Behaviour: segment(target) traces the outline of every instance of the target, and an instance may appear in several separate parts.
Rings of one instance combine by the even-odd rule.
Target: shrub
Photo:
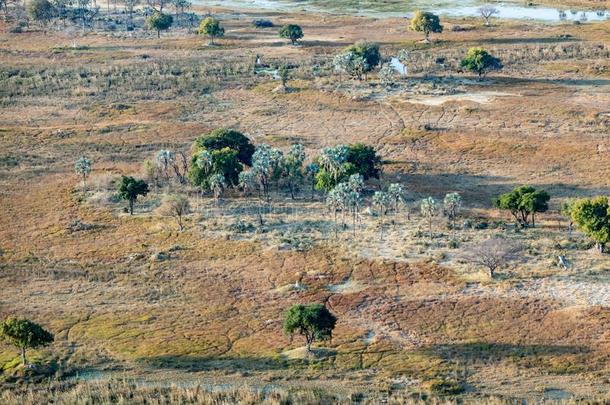
[[[274,26],[274,24],[271,20],[263,19],[256,19],[252,21],[252,25],[257,28],[269,28]]]
[[[490,54],[484,49],[475,47],[469,49],[464,59],[460,63],[462,67],[478,74],[479,79],[482,79],[490,70],[499,70],[503,68],[503,66],[500,60]]]

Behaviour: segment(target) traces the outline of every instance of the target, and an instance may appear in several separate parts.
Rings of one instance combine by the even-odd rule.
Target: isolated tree
[[[173,23],[173,18],[171,15],[160,12],[155,12],[146,19],[146,24],[148,28],[152,30],[156,30],[159,38],[160,38],[160,32],[163,30],[168,30]]]
[[[415,12],[414,16],[411,21],[410,25],[410,29],[414,31],[421,32],[425,33],[425,42],[428,43],[429,39],[430,33],[442,33],[443,27],[440,23],[439,17],[433,13],[420,11],[419,10]]]
[[[436,201],[433,197],[428,197],[421,201],[420,207],[420,211],[423,217],[427,219],[429,227],[429,236],[432,241],[433,236],[432,231],[432,223],[433,219],[436,215],[438,210],[438,205]]]
[[[500,11],[495,7],[492,5],[485,5],[478,8],[478,11],[481,16],[484,20],[486,26],[489,26],[491,17],[496,14],[499,14]]]
[[[569,211],[572,219],[579,229],[583,232],[596,243],[596,247],[600,253],[604,252],[605,245],[610,242],[610,207],[607,197],[598,197],[591,199],[583,199],[575,201],[570,205]]]
[[[280,38],[289,39],[293,45],[296,45],[299,39],[303,38],[304,34],[302,29],[299,25],[293,24],[289,24],[284,26],[280,28],[279,34]]]
[[[443,203],[445,213],[451,222],[452,224],[452,229],[455,229],[455,221],[462,205],[462,201],[461,197],[459,193],[453,192],[455,193],[450,193],[446,194]]]
[[[26,350],[46,346],[50,344],[54,341],[54,336],[38,324],[26,319],[8,318],[0,324],[0,336],[7,342],[19,348],[23,365],[27,366]]]
[[[76,173],[80,175],[82,179],[83,183],[83,191],[86,191],[86,181],[88,177],[92,170],[92,162],[88,157],[83,156],[78,159],[75,163],[75,169]]]
[[[31,0],[28,4],[27,10],[29,17],[46,27],[49,22],[55,17],[56,10],[53,4],[47,0]]]
[[[372,205],[377,208],[379,214],[380,222],[380,238],[383,239],[384,218],[386,214],[392,203],[392,199],[388,193],[381,191],[376,191],[372,198]]]
[[[482,48],[473,47],[469,49],[465,57],[461,62],[461,66],[473,72],[478,74],[479,80],[481,80],[489,71],[502,69],[503,66],[500,60],[490,54]]]
[[[524,185],[500,196],[493,201],[495,206],[500,209],[508,210],[519,224],[527,228],[531,215],[533,227],[535,225],[535,213],[547,212],[548,208],[548,201],[551,199],[548,193],[541,190],[537,190],[533,187]]]
[[[164,198],[162,204],[159,208],[159,211],[161,215],[174,217],[179,227],[179,231],[182,232],[184,228],[183,225],[183,218],[191,213],[191,209],[189,201],[187,197],[182,195],[169,195]]]
[[[118,194],[120,198],[129,202],[129,207],[130,215],[133,215],[134,204],[139,196],[145,196],[148,194],[149,190],[148,184],[144,181],[135,178],[130,176],[123,176],[118,190]]]
[[[283,89],[287,89],[287,84],[290,79],[290,68],[285,64],[283,64],[278,68],[277,73],[279,78]]]
[[[400,204],[405,202],[405,191],[403,186],[399,183],[392,183],[388,188],[388,193],[391,199],[394,206],[394,212],[398,212],[399,203]]]
[[[198,33],[207,37],[210,38],[210,44],[213,45],[215,38],[223,38],[225,31],[220,22],[220,21],[212,17],[207,17],[201,21],[199,27]]]
[[[490,277],[493,278],[497,270],[513,260],[517,259],[521,250],[520,246],[508,240],[496,237],[485,240],[485,241],[479,244],[474,244],[467,248],[464,258],[471,263],[480,265],[486,268]]]
[[[328,192],[326,200],[326,204],[333,216],[334,227],[335,233],[335,238],[337,238],[337,232],[338,228],[337,221],[337,212],[344,209],[346,204],[346,194],[344,188],[339,186],[344,184],[342,183]]]
[[[323,304],[313,304],[305,305],[297,304],[289,308],[284,317],[284,331],[289,334],[297,333],[305,337],[307,352],[310,353],[312,343],[317,340],[327,340],[332,339],[332,333],[335,327],[337,319]]]

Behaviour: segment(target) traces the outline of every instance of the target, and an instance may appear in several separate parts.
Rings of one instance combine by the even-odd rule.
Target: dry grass
[[[160,402],[248,402],[319,402],[318,388],[348,398],[354,385],[366,387],[366,395],[387,391],[419,392],[456,381],[470,392],[540,398],[554,389],[585,397],[607,394],[610,363],[607,327],[610,313],[595,288],[608,282],[607,258],[591,255],[582,236],[566,237],[554,212],[565,197],[607,194],[610,180],[610,141],[605,113],[609,104],[607,73],[588,67],[607,56],[608,23],[545,27],[532,22],[503,23],[490,30],[446,31],[432,49],[420,49],[418,34],[407,32],[403,20],[378,20],[331,16],[276,14],[276,21],[301,21],[307,34],[303,47],[284,46],[275,36],[249,27],[249,18],[226,20],[227,36],[219,47],[203,47],[201,39],[177,31],[159,41],[149,38],[128,39],[94,34],[83,36],[34,32],[17,35],[2,30],[0,165],[1,315],[18,314],[39,321],[56,333],[56,344],[32,354],[34,361],[54,363],[60,375],[81,372],[124,373],[135,380],[186,381],[190,378],[213,379],[212,385],[261,382],[280,385],[305,384],[314,391],[270,393],[245,391],[215,392],[189,389],[86,384],[29,393],[12,387],[2,393],[4,402],[41,403],[56,395],[60,404],[84,397],[93,402],[129,399],[137,403],[156,395]],[[221,125],[241,129],[255,140],[283,147],[299,140],[311,152],[341,142],[374,143],[388,163],[384,182],[399,180],[407,185],[412,215],[389,215],[382,242],[376,217],[365,216],[354,239],[349,226],[335,241],[332,224],[319,201],[278,199],[261,232],[239,233],[229,226],[239,218],[255,225],[254,200],[229,198],[218,208],[207,198],[202,204],[191,194],[197,212],[186,219],[186,232],[178,233],[171,219],[152,215],[163,189],[138,202],[136,216],[126,216],[112,194],[117,175],[140,172],[141,162],[160,148],[187,149],[198,134]],[[372,78],[369,83],[336,82],[328,63],[338,50],[363,36],[379,41],[386,56],[408,46],[416,62],[428,67],[437,52],[455,61],[463,49],[480,42],[508,60],[506,71],[483,84],[436,66],[432,77],[414,74],[390,94]],[[285,353],[303,345],[280,332],[283,310],[293,302],[325,302],[340,319],[326,356],[314,359],[289,358]],[[531,183],[553,194],[552,212],[543,218],[538,229],[515,233],[502,215],[490,209],[490,198],[520,183]],[[527,245],[523,261],[502,270],[497,280],[488,280],[481,270],[465,263],[450,242],[456,238],[461,247],[499,233]],[[440,198],[449,191],[460,191],[468,208],[463,216],[492,225],[491,229],[448,231],[442,218],[435,220],[435,238],[429,242],[415,204],[427,194]],[[487,91],[515,94],[482,103],[460,100],[433,106],[404,102],[413,95],[430,96],[440,88],[475,93]],[[276,83],[250,69],[257,52],[271,65],[287,60],[298,65],[288,94],[272,93]],[[83,152],[95,160],[89,193],[83,195],[71,165]],[[14,380],[16,351],[3,346],[0,356],[4,380]],[[558,252],[566,253],[575,266],[566,272],[553,265]],[[93,226],[77,232],[68,228],[76,219]],[[301,252],[290,247],[304,241],[314,245]],[[77,51],[65,49],[73,39],[84,47]],[[557,39],[560,34],[573,34],[574,40]],[[395,393],[394,403],[408,400]],[[160,251],[170,258],[158,260]]]

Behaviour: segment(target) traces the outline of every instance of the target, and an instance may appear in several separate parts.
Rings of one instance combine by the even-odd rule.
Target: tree
[[[145,196],[148,194],[149,190],[148,184],[145,181],[136,179],[130,176],[123,176],[118,191],[119,198],[129,201],[129,207],[130,215],[133,215],[133,210],[134,204],[138,197],[139,196]]]
[[[386,62],[381,68],[378,73],[379,80],[382,85],[390,87],[394,85],[397,77],[397,73],[394,67],[390,64]]]
[[[443,203],[445,212],[447,216],[452,223],[452,229],[455,229],[455,220],[462,205],[462,201],[461,197],[459,193],[453,192],[455,193],[448,193],[445,197]]]
[[[257,184],[256,177],[255,173],[251,170],[247,171],[243,171],[239,174],[238,179],[238,185],[243,191],[244,196],[250,192],[257,188]]]
[[[289,308],[284,317],[284,331],[289,334],[297,333],[303,336],[306,342],[307,352],[311,353],[311,344],[316,340],[327,340],[332,339],[332,332],[335,327],[337,319],[323,304],[313,304],[305,305],[297,304]]]
[[[167,181],[169,181],[169,170],[175,159],[173,151],[168,150],[161,150],[156,154],[155,160],[160,170],[165,176]]]
[[[54,17],[56,13],[56,10],[52,3],[47,0],[31,0],[28,5],[28,15],[34,20],[40,23],[45,27]]]
[[[495,237],[486,240],[480,244],[471,245],[467,250],[465,254],[465,259],[473,263],[485,267],[488,271],[490,278],[493,278],[497,270],[518,257],[521,247],[505,239]]]
[[[490,54],[484,49],[474,47],[469,49],[465,57],[461,62],[461,66],[473,72],[477,73],[480,81],[490,70],[501,70],[503,66],[500,60]]]
[[[335,238],[337,238],[337,211],[345,209],[344,208],[346,200],[345,195],[343,188],[338,185],[336,187],[329,191],[326,200],[326,204],[330,211],[332,212],[333,216],[335,234]]]
[[[189,0],[171,0],[171,2],[174,7],[176,11],[176,15],[177,17],[178,13],[183,14],[184,14],[185,10],[190,8],[192,6],[192,2]]]
[[[443,27],[440,23],[439,17],[433,13],[420,11],[419,10],[415,12],[414,16],[411,21],[410,25],[410,29],[414,31],[420,32],[424,32],[425,36],[425,42],[428,43],[430,33],[442,33]]]
[[[346,48],[344,52],[347,53],[352,53],[359,57],[363,58],[367,66],[369,71],[373,69],[378,66],[381,60],[380,47],[378,43],[371,42],[365,41],[360,41]]]
[[[260,185],[265,200],[269,201],[270,197],[270,193],[271,181],[276,178],[281,174],[281,169],[283,161],[283,154],[280,150],[267,146],[269,145],[261,144],[256,150],[252,157],[252,169]]]
[[[223,192],[227,185],[224,176],[220,173],[214,173],[210,178],[208,184],[209,188],[213,193],[215,200],[218,202]]]
[[[210,44],[213,45],[215,38],[223,38],[225,31],[220,22],[220,21],[212,17],[207,17],[201,21],[199,28],[198,33],[207,37],[210,38]]]
[[[278,69],[277,71],[279,79],[280,79],[281,85],[284,90],[287,89],[287,84],[290,78],[290,69],[286,64],[282,64]]]
[[[485,5],[478,8],[478,11],[481,16],[484,20],[486,26],[489,26],[491,17],[496,14],[499,14],[500,11],[495,7],[491,5]]]
[[[292,199],[295,199],[295,194],[303,178],[303,163],[306,157],[304,146],[300,144],[292,144],[287,154],[283,161],[282,173],[281,176],[289,190]]]
[[[38,324],[27,319],[7,318],[4,322],[0,324],[0,336],[7,342],[17,347],[20,351],[23,366],[27,366],[26,350],[46,346],[50,344],[54,341],[54,336]]]
[[[191,209],[190,204],[188,198],[182,195],[172,195],[164,197],[162,204],[159,209],[160,214],[166,216],[170,216],[175,218],[179,227],[179,231],[182,232],[184,228],[183,225],[183,217],[191,213]]]
[[[508,193],[503,194],[493,201],[495,206],[500,209],[509,210],[519,225],[526,227],[529,225],[530,214],[533,226],[535,226],[535,214],[539,212],[546,212],[548,209],[548,202],[550,198],[549,194],[543,190],[539,191],[530,186],[525,185],[515,189]]]
[[[88,177],[92,170],[92,162],[88,157],[83,156],[78,159],[75,163],[75,169],[76,173],[82,177],[83,185],[83,191],[86,191],[86,181]]]
[[[203,134],[196,139],[194,147],[198,151],[204,149],[209,151],[222,149],[228,147],[238,152],[237,157],[240,162],[250,167],[252,163],[252,156],[255,150],[255,148],[250,139],[240,132],[232,129],[218,128],[207,134]]]
[[[398,207],[400,203],[404,203],[405,199],[405,191],[403,186],[399,183],[392,183],[388,188],[388,193],[393,203],[395,212],[398,212]]]
[[[374,193],[372,200],[373,207],[377,207],[379,213],[380,219],[380,237],[383,241],[383,230],[384,224],[383,220],[392,202],[392,200],[389,194],[382,191],[378,191]]]
[[[591,199],[583,199],[572,202],[569,209],[571,218],[578,228],[596,243],[596,247],[600,253],[604,252],[605,245],[610,242],[610,207],[607,197],[598,197]]]
[[[420,208],[421,214],[428,220],[429,230],[429,236],[431,240],[433,236],[432,231],[432,222],[434,217],[437,213],[438,207],[436,200],[432,197],[428,197],[421,201]]]
[[[353,164],[359,174],[363,176],[365,180],[372,178],[379,178],[381,164],[382,164],[381,158],[378,156],[374,147],[360,143],[359,143],[348,146],[347,158],[347,162]]]
[[[147,18],[146,24],[149,29],[156,30],[159,38],[160,38],[160,31],[169,29],[173,23],[173,18],[171,15],[167,14],[157,11]]]
[[[322,149],[320,157],[318,158],[318,162],[321,168],[317,175],[317,183],[316,185],[318,189],[326,189],[327,191],[335,187],[340,182],[339,180],[341,175],[344,171],[344,165],[347,161],[349,154],[349,150],[347,146],[343,145],[339,145],[334,147],[330,147]],[[326,180],[325,175],[330,175],[332,178],[333,184],[320,184],[321,180]]]
[[[333,61],[333,65],[336,71],[342,72],[355,79],[362,80],[364,76],[367,72],[371,70],[364,57],[360,56],[353,52],[343,52],[343,53],[336,55]]]
[[[239,173],[241,173],[243,169],[243,165],[238,158],[238,152],[228,147],[218,150],[212,150],[211,155],[213,164],[212,171],[212,175],[221,175],[227,184],[233,186],[237,185],[239,181]]]
[[[316,177],[320,170],[320,167],[318,163],[314,162],[312,162],[305,167],[305,175],[307,178],[311,183],[311,199],[313,200],[315,195],[315,191]]]
[[[291,43],[294,45],[296,45],[299,39],[303,38],[304,34],[302,29],[299,25],[293,24],[289,24],[284,26],[280,28],[279,34],[280,38],[290,39]]]
[[[135,7],[139,4],[139,0],[124,0],[125,7],[127,11],[128,15],[128,19],[126,20],[127,30],[131,32],[134,28],[133,21],[133,15]]]

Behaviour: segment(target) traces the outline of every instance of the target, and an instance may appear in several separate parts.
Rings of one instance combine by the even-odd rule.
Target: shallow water
[[[453,17],[479,17],[478,7],[486,3],[475,0],[415,2],[405,4],[404,11],[381,11],[372,7],[364,8],[345,8],[337,9],[330,7],[317,7],[306,1],[270,0],[194,0],[195,4],[211,6],[222,6],[232,8],[239,8],[262,9],[277,11],[292,11],[299,10],[335,12],[345,14],[374,17],[409,17],[416,8],[434,12],[441,15]],[[506,3],[493,5],[500,11],[491,19],[529,19],[550,22],[573,21],[601,21],[610,19],[610,10],[590,11],[575,9],[543,7],[529,7]]]

